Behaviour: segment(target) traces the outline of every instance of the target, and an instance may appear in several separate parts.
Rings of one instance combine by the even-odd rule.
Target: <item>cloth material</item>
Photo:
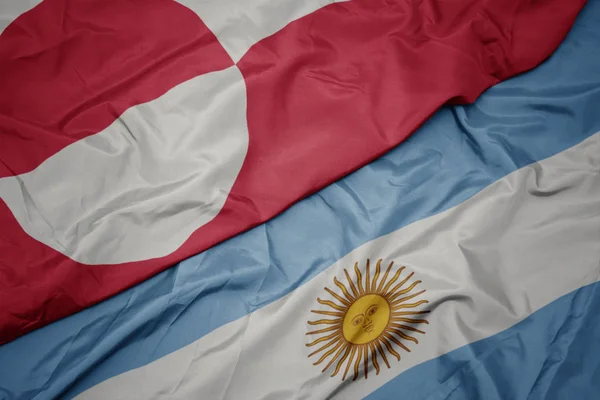
[[[153,0],[90,1],[46,0],[37,5],[9,0],[8,15],[23,11],[0,35],[0,178],[0,290],[0,343],[90,306],[148,278],[182,260],[273,217],[294,203],[380,156],[404,140],[443,104],[471,102],[490,85],[534,67],[549,56],[566,35],[585,0],[470,0],[465,2],[364,0],[345,2],[250,2],[233,0],[220,2]]]

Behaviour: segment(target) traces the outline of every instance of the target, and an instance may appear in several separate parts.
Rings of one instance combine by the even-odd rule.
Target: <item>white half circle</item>
[[[77,261],[87,264],[116,264],[165,256],[176,250],[197,229],[211,220],[219,213],[240,170],[248,148],[248,132],[246,120],[246,92],[244,80],[238,68],[234,66],[227,69],[202,75],[181,84],[153,101],[130,108],[105,130],[74,143],[55,154],[30,173],[0,179],[0,194],[24,230],[32,237]]]
[[[22,14],[38,5],[43,0],[2,0],[2,2],[0,5],[0,34],[16,19]]]
[[[277,32],[291,22],[324,7],[337,2],[343,2],[347,0],[218,0],[177,0],[178,2],[194,11],[215,35],[234,61],[238,62],[251,47],[261,40]]]

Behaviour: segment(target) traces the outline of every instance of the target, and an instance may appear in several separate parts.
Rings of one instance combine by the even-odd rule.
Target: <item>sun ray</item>
[[[402,302],[409,300],[418,296],[425,292],[426,292],[426,290],[422,290],[420,291],[415,293],[396,300],[393,300],[390,304],[392,307]]]
[[[391,341],[403,349],[408,352],[410,352],[410,349],[407,347],[396,338],[392,335],[389,333],[387,333],[383,336],[387,339]]]
[[[345,380],[345,379],[350,368],[352,364],[355,354],[356,354],[357,346],[352,346],[349,358],[348,359],[344,373],[342,377],[342,381]]]
[[[326,336],[321,337],[312,342],[308,344],[306,344],[307,347],[311,347],[319,343],[321,343],[328,340],[333,338],[339,335],[339,332],[335,332],[331,334]]]
[[[416,319],[397,317],[393,317],[392,315],[391,321],[396,322],[414,323],[417,324],[429,324],[429,321],[428,321],[424,319]]]
[[[381,265],[382,259],[379,259],[376,264],[376,271],[374,277],[372,281],[371,289],[370,290],[371,292],[375,292],[378,278],[380,274]]]
[[[385,293],[385,294],[389,296],[393,296],[397,294],[396,291],[403,286],[406,282],[410,280],[414,274],[414,272],[411,272],[410,274],[399,283],[396,285],[390,290]],[[412,289],[408,289],[409,291]]]
[[[354,372],[353,381],[357,379],[358,377],[359,372],[360,364],[362,360],[362,356],[363,352],[362,350],[362,346],[358,346],[360,347],[357,347],[357,358],[355,362],[354,368]]]
[[[362,275],[358,267],[358,262],[356,262],[354,266],[354,269],[357,276],[357,281],[358,289],[360,296],[363,296],[365,293],[362,282]]]
[[[342,292],[346,297],[349,302],[354,302],[356,299],[352,294],[351,295],[345,285],[341,282],[335,277],[334,278],[334,283],[339,287]]]
[[[330,316],[340,317],[344,317],[345,315],[344,313],[340,312],[323,311],[319,310],[311,310],[311,312],[318,314]]]
[[[344,342],[341,342],[344,344],[336,353],[330,360],[328,364],[323,368],[322,373],[323,373],[337,360],[339,356],[343,351],[349,347],[349,344]]]
[[[388,267],[381,281],[377,290],[378,293],[383,293],[382,289],[385,283],[389,273],[391,270],[394,263],[394,261],[392,261]]]
[[[430,303],[426,300],[421,300],[415,303],[403,303],[396,306],[392,308],[392,312],[394,312],[400,309],[415,308],[423,304],[425,304]]]
[[[394,319],[394,317],[398,316],[415,315],[419,315],[426,314],[430,312],[431,311],[428,310],[424,311],[410,311],[398,312],[394,312],[391,318],[393,321]]]
[[[340,375],[343,381],[350,375],[356,381],[363,370],[365,379],[368,379],[370,362],[378,375],[383,364],[391,369],[389,355],[393,355],[400,362],[402,351],[412,351],[406,346],[406,341],[420,343],[413,335],[426,333],[421,326],[410,324],[430,324],[422,315],[429,314],[430,310],[419,310],[420,305],[428,304],[428,300],[417,299],[426,289],[412,291],[421,281],[417,280],[408,285],[414,274],[413,271],[399,283],[405,265],[394,269],[392,260],[381,278],[383,259],[378,259],[375,268],[371,268],[371,260],[367,259],[363,271],[358,262],[354,264],[354,274],[350,274],[347,269],[343,270],[347,283],[343,283],[334,276],[335,290],[325,287],[325,292],[332,296],[323,298],[317,297],[316,302],[327,310],[309,310],[314,314],[327,316],[308,321],[308,325],[315,326],[314,330],[307,329],[307,336],[315,335],[306,347],[314,347],[308,357],[316,356],[314,365],[326,364],[322,371],[323,373],[335,365],[331,378]],[[380,365],[379,355],[383,361]]]
[[[311,353],[310,353],[308,357],[310,357],[322,351],[328,347],[335,343],[342,342],[341,338],[337,337],[335,337],[332,339],[327,343],[323,345],[319,348]]]
[[[390,301],[394,301],[396,298],[413,290],[415,286],[422,282],[418,280],[418,281],[413,282],[408,288],[404,289],[401,291],[390,293]]]
[[[359,294],[349,274],[345,268],[344,271],[344,272],[351,289],[353,294],[355,298],[359,297]]]
[[[394,350],[392,346],[389,342],[385,337],[379,339],[382,341],[383,343],[389,352],[396,357],[399,362],[401,359],[400,355]]]
[[[334,377],[339,371],[342,365],[350,353],[351,349],[355,348],[353,347],[355,346],[348,345],[347,347],[346,345],[346,350],[336,366],[334,373],[330,376]]]
[[[366,379],[368,379],[368,371],[369,367],[368,362],[369,361],[368,357],[369,353],[369,349],[368,345],[363,345],[363,350],[364,356],[363,354],[364,362],[363,367],[365,380]]]
[[[421,330],[410,326],[399,324],[394,323],[390,323],[390,327],[392,327],[420,333],[425,334],[425,332]]]
[[[318,330],[307,332],[306,335],[310,335],[324,333],[334,331],[338,331],[340,330],[340,326],[338,325],[334,325],[336,326],[332,326]]]
[[[314,321],[308,321],[308,324],[311,325],[315,325],[326,324],[331,325],[340,323],[343,321],[342,318],[339,318],[335,319],[322,319]]]
[[[402,272],[405,268],[403,265],[402,267],[398,269],[396,273],[392,278],[385,286],[382,292],[384,296],[388,295],[389,294],[388,290],[391,285],[397,280]]]
[[[309,354],[309,357],[318,353],[322,351],[328,347],[335,343],[342,342],[341,338],[337,337],[332,338],[329,342],[321,346],[321,347]]]
[[[344,307],[336,304],[328,300],[323,300],[319,298],[317,298],[318,303],[323,304],[321,305],[326,305],[336,310],[344,312],[347,310],[347,307]]]
[[[369,342],[369,346],[371,350],[371,355],[372,363],[374,366],[376,371],[376,375],[378,375],[380,371],[379,365],[377,359],[377,355],[375,347],[372,341],[370,344]]]
[[[345,343],[341,341],[337,341],[337,343],[334,347],[323,354],[319,360],[312,364],[314,365],[318,365],[323,361],[329,356],[335,352],[338,348],[344,344]],[[323,347],[317,351],[317,352],[320,351],[326,347],[330,345],[328,344],[328,345]],[[311,355],[315,354],[316,352],[312,352]],[[331,343],[336,343],[336,341],[332,341]]]
[[[398,329],[394,329],[390,331],[404,339],[407,340],[414,342],[416,344],[418,344],[418,340],[417,339],[402,332],[402,331]]]
[[[349,301],[340,296],[336,293],[329,289],[330,288],[325,287],[325,290],[336,299],[339,301],[347,307],[351,305],[351,301],[354,299],[352,299]]]
[[[370,287],[370,261],[368,258],[366,263],[365,282],[365,293],[368,294],[371,292]]]
[[[382,342],[381,338],[378,338],[377,341],[376,346],[379,351],[380,355],[381,355],[383,360],[388,368],[389,370],[390,366],[382,346]]]

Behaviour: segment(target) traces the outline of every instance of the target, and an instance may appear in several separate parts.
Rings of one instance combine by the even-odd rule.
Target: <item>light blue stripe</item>
[[[0,348],[0,399],[70,397],[112,376],[143,365],[196,340],[211,331],[289,293],[354,248],[370,240],[460,203],[491,183],[520,167],[552,155],[576,144],[600,129],[597,107],[600,102],[600,29],[595,22],[600,20],[600,2],[590,2],[566,41],[552,58],[536,70],[490,89],[474,106],[447,108],[440,111],[421,129],[406,142],[380,159],[295,206],[270,222],[211,249],[103,303],[37,331]]]
[[[513,327],[486,339],[476,342],[414,367],[403,373],[366,398],[370,400],[409,399],[448,400],[481,399],[491,400],[520,399],[540,399],[585,400],[600,399],[600,298],[600,284],[596,283],[573,292],[553,302]]]

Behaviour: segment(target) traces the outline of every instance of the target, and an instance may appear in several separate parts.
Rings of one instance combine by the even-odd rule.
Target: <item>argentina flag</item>
[[[38,296],[28,305],[40,313],[22,313],[6,290],[0,307],[6,318],[5,344],[0,345],[0,399],[220,399],[405,399],[409,400],[510,399],[600,399],[600,211],[600,1],[589,1],[577,16],[567,35],[549,58],[533,69],[520,66],[493,81],[480,82],[451,98],[436,97],[440,92],[421,93],[435,103],[420,111],[418,100],[405,111],[415,114],[414,131],[380,145],[351,137],[319,143],[334,147],[304,149],[322,162],[354,157],[365,146],[364,162],[330,168],[322,180],[303,174],[311,159],[284,158],[276,136],[267,154],[251,158],[254,131],[296,123],[284,117],[263,117],[299,92],[259,92],[261,74],[279,51],[297,52],[287,39],[275,36],[291,21],[322,8],[343,16],[361,14],[350,7],[332,11],[326,1],[308,1],[300,8],[265,6],[245,15],[241,5],[230,12],[255,18],[223,18],[214,2],[190,2],[186,5],[207,16],[208,33],[195,39],[209,42],[211,57],[187,54],[189,69],[175,69],[183,75],[164,74],[139,91],[138,103],[122,107],[123,116],[109,119],[98,135],[85,135],[55,151],[41,145],[35,152],[40,166],[6,175],[0,186],[8,211],[0,235],[12,252],[0,274],[1,284],[27,301],[27,285],[11,274],[18,260],[62,260],[51,279],[24,267],[31,281],[43,281],[61,294],[47,302],[67,308],[49,317],[33,305],[47,301]],[[197,146],[199,152],[184,160],[162,159],[168,166],[143,177],[164,189],[154,192],[140,184],[144,180],[114,159],[114,176],[124,177],[122,188],[137,188],[121,210],[147,206],[169,216],[155,225],[122,216],[90,236],[74,234],[76,245],[62,247],[47,230],[36,231],[47,210],[33,201],[36,187],[53,197],[58,222],[106,209],[88,206],[85,195],[60,203],[58,192],[69,189],[54,179],[55,191],[44,186],[57,169],[81,184],[81,193],[107,183],[103,172],[88,182],[85,171],[70,168],[93,159],[85,152],[98,145],[110,153],[110,134],[155,154],[173,150],[178,156]],[[209,157],[223,156],[210,165],[223,165],[191,184],[168,186],[176,173],[188,174],[194,157]],[[174,216],[158,200],[184,203],[208,186],[214,192],[197,194],[205,209]],[[245,195],[240,179],[251,181],[266,168],[286,168],[286,173]],[[26,229],[37,232],[46,252],[37,252],[9,241],[15,231],[32,240]],[[301,125],[323,128],[329,112],[340,110],[324,106],[322,114],[306,100],[312,113]],[[169,139],[143,142],[136,132],[170,132]],[[238,199],[252,199],[257,217],[235,209]],[[81,281],[65,278],[75,263],[87,271]],[[11,19],[37,5],[15,2]],[[131,252],[117,245],[130,221],[134,234],[124,235]],[[263,22],[270,11],[285,15],[284,22]],[[322,57],[301,78],[318,76]],[[25,202],[15,196],[22,187],[34,188]],[[293,70],[307,54],[299,54],[284,65]],[[101,288],[110,276],[96,270],[112,267],[110,290]],[[342,125],[348,127],[360,120],[362,107]],[[383,118],[382,134],[400,121]],[[146,204],[133,197],[141,193],[156,193]],[[209,133],[213,127],[226,127],[232,136]],[[221,122],[195,115],[198,106]],[[177,32],[160,32],[175,35],[199,22],[191,19]],[[96,244],[115,234],[110,246],[100,249]],[[187,131],[197,128],[198,136],[198,142],[189,141]],[[132,130],[131,137],[120,137],[121,124]],[[343,37],[361,36],[348,25]],[[135,152],[125,159],[148,162]],[[165,5],[164,14],[183,12]],[[552,20],[537,21],[552,31]],[[289,198],[276,192],[290,186]],[[120,189],[106,192],[122,200]],[[346,72],[360,75],[351,62]],[[145,112],[147,125],[135,122]],[[326,28],[316,17],[309,23]],[[265,37],[271,42],[252,47]],[[251,107],[253,96],[263,103]],[[260,119],[248,115],[260,109]],[[249,25],[253,34],[241,35]],[[173,113],[163,120],[159,112]]]

